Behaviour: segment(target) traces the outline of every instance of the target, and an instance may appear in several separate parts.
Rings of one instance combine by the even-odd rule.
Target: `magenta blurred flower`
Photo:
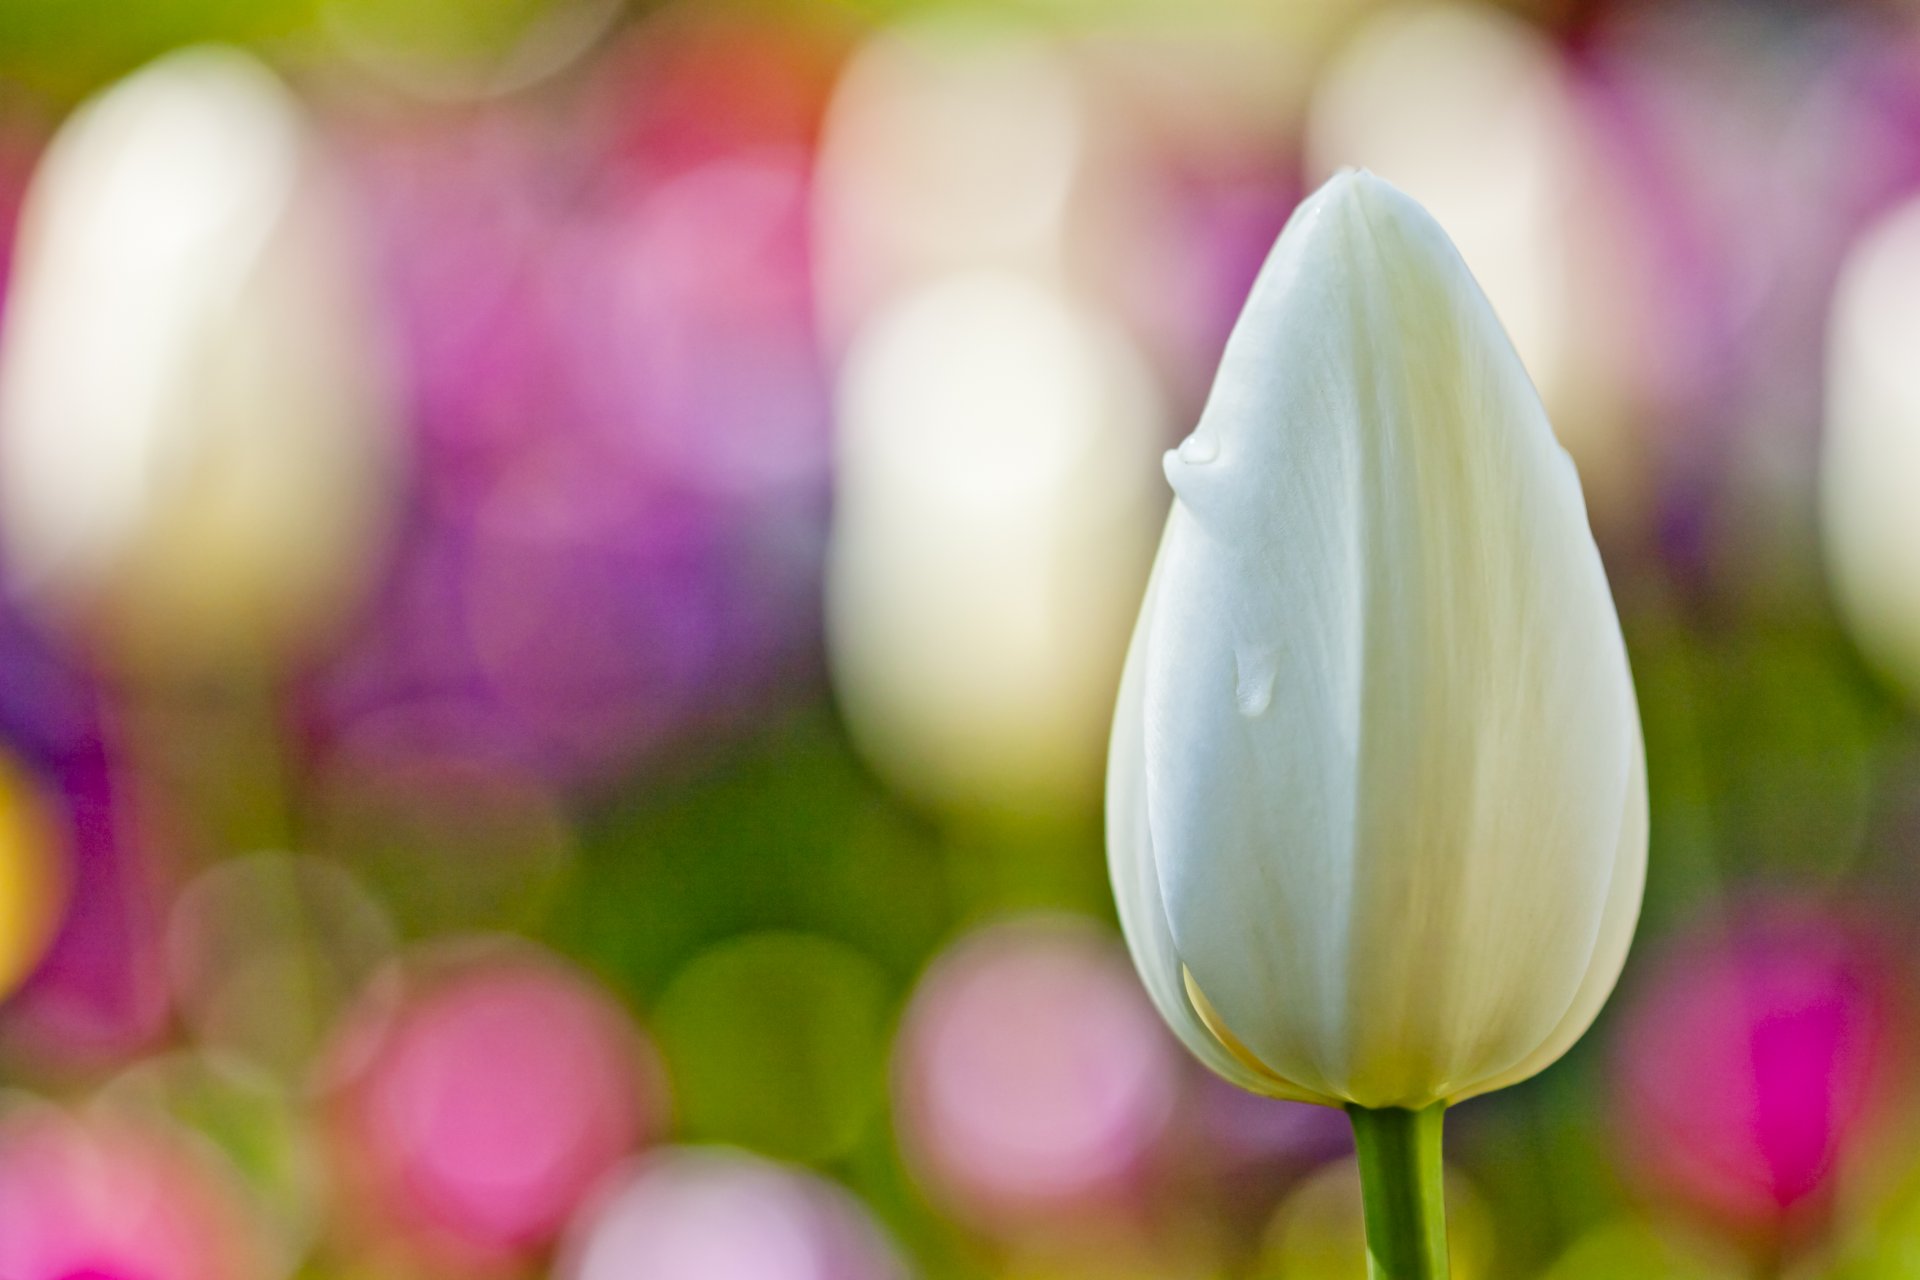
[[[581,974],[524,944],[481,940],[442,946],[387,983],[375,982],[359,1019],[342,1034],[334,1060],[344,1079],[336,1099],[338,1155],[374,1234],[399,1234],[423,1255],[449,1265],[483,1265],[543,1247],[558,1233],[578,1204],[664,1118],[664,1087],[652,1054],[616,1004]]]
[[[0,1275],[10,1280],[266,1280],[280,1273],[259,1225],[252,1221],[236,1178],[201,1146],[157,1127],[98,1117],[81,1119],[35,1104],[0,1121]]]
[[[989,1228],[1018,1228],[1122,1203],[1137,1186],[1176,1102],[1177,1060],[1118,943],[1079,923],[1027,922],[974,934],[937,961],[912,998],[896,1048],[895,1085],[903,1147],[924,1182],[953,1210]]]
[[[579,1219],[554,1275],[565,1280],[832,1280],[901,1280],[907,1274],[890,1243],[859,1202],[837,1185],[802,1170],[723,1148],[663,1150],[639,1162]]]
[[[1847,919],[1795,904],[1771,904],[1744,912],[1723,928],[1711,928],[1678,942],[1641,982],[1616,1031],[1618,1113],[1623,1154],[1640,1181],[1735,1230],[1773,1235],[1792,1218],[1819,1211],[1889,1103],[1887,1088],[1897,1082],[1906,1009],[1895,970],[1876,936]]]
[[[69,753],[44,766],[64,829],[70,860],[70,896],[65,918],[32,976],[0,1011],[0,1033],[8,1044],[35,1059],[74,1066],[97,1065],[122,1060],[152,1045],[166,1029],[169,1001],[162,952],[163,888],[155,857],[159,835],[134,781],[113,764],[101,739],[71,745]]]
[[[132,778],[117,762],[101,689],[8,601],[0,601],[0,736],[36,778],[53,826],[67,892],[57,930],[24,985],[0,995],[0,1041],[33,1059],[67,1065],[98,1065],[117,1061],[151,1044],[165,1028],[168,1011],[166,985],[159,961],[162,888],[153,815]]]

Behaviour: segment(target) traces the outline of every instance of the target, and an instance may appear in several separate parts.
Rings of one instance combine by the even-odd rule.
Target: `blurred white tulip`
[[[1155,380],[1124,336],[1045,287],[1011,274],[952,276],[880,314],[861,332],[842,375],[839,481],[827,592],[828,637],[837,688],[852,728],[878,769],[921,798],[952,807],[1033,813],[1096,799],[1101,745],[1126,627],[1151,555],[1150,531],[1160,502],[1153,474],[1162,414]]]
[[[989,20],[944,18],[903,23],[868,42],[851,61],[836,87],[824,129],[817,185],[818,261],[823,325],[829,343],[838,349],[870,313],[947,274],[977,270],[999,270],[1056,278],[1062,269],[1069,208],[1088,148],[1086,108],[1065,65],[1040,42]]]
[[[58,134],[34,178],[23,214],[0,368],[0,517],[12,585],[41,614],[84,631],[109,656],[134,668],[178,671],[274,661],[319,638],[352,599],[384,523],[397,453],[387,373],[345,209],[298,102],[268,70],[241,52],[207,46],[170,55],[85,103]]]
[[[1920,700],[1920,200],[1897,209],[1872,229],[1853,250],[1837,284],[1829,330],[1827,397],[1821,501],[1826,556],[1841,610],[1868,659]]]
[[[1341,174],[1302,205],[1277,243],[1232,338],[1199,428],[1165,464],[1176,497],[1127,662],[1112,739],[1107,805],[1111,869],[1125,931],[1155,1003],[1187,1045],[1218,1072],[1254,1091],[1330,1104],[1420,1109],[1503,1087],[1548,1066],[1583,1032],[1613,987],[1637,918],[1648,846],[1644,758],[1625,648],[1576,477],[1498,320],[1441,227],[1407,195],[1369,174]]]

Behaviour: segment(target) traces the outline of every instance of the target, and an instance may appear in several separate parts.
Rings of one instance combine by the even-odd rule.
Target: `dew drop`
[[[1215,461],[1219,455],[1219,442],[1213,435],[1195,432],[1182,441],[1177,450],[1180,461],[1190,465],[1204,465]]]
[[[1252,718],[1264,714],[1270,706],[1276,677],[1276,651],[1268,647],[1250,647],[1236,650],[1236,679],[1235,698],[1236,706],[1241,715]]]

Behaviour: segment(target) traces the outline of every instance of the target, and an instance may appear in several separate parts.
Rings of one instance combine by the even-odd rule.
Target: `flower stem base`
[[[1442,1138],[1444,1104],[1417,1111],[1398,1108],[1371,1109],[1354,1106],[1347,1108],[1354,1130],[1362,1183],[1371,1280],[1447,1280],[1449,1269],[1443,1185]]]

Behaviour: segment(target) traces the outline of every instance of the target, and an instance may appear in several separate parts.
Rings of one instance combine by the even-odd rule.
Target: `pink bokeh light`
[[[665,1150],[638,1163],[610,1194],[584,1217],[556,1274],[564,1280],[817,1280],[902,1280],[905,1273],[893,1248],[857,1201],[837,1186],[807,1172],[734,1151],[718,1149]]]
[[[661,1121],[664,1089],[651,1053],[614,1003],[580,974],[522,944],[489,943],[461,946],[418,963],[402,981],[408,990],[396,1012],[376,993],[359,1026],[348,1031],[338,1052],[359,1064],[342,1091],[340,1150],[369,1219],[413,1239],[427,1255],[489,1259],[520,1255],[549,1243],[584,1196]]]
[[[117,1120],[76,1118],[49,1108],[34,1107],[11,1116],[0,1128],[0,1276],[14,1280],[258,1280],[277,1274],[230,1172],[213,1162],[203,1149],[161,1129]]]
[[[1026,922],[974,935],[938,961],[919,987],[906,1016],[895,1063],[903,1141],[924,1180],[957,1211],[992,1226],[1014,1226],[1115,1201],[1132,1188],[1173,1109],[1178,1079],[1170,1044],[1121,949],[1088,927]]]

